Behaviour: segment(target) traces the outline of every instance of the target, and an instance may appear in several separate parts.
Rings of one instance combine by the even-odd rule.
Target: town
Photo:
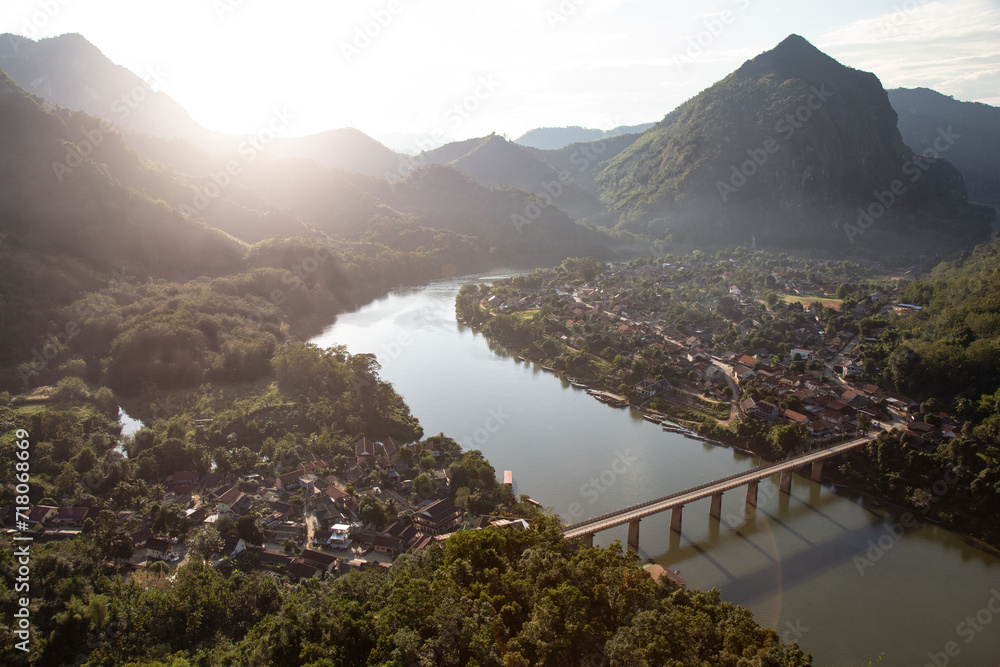
[[[875,430],[897,429],[917,447],[932,452],[941,440],[957,436],[961,424],[932,401],[927,405],[879,385],[876,348],[898,337],[892,323],[921,308],[897,300],[904,277],[877,278],[874,271],[840,263],[784,260],[739,248],[730,255],[708,258],[698,251],[689,257],[601,264],[588,258],[567,261],[558,271],[542,271],[501,281],[491,286],[468,286],[459,298],[459,315],[524,358],[532,359],[611,406],[635,406],[666,430],[728,441],[723,430],[751,420],[768,427],[771,448],[757,452],[771,459]]]

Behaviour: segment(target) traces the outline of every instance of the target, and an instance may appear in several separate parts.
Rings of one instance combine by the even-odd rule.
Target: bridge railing
[[[696,492],[700,490],[743,477],[765,473],[770,469],[794,464],[801,459],[810,458],[821,452],[827,452],[844,444],[860,445],[864,441],[871,440],[867,437],[851,442],[832,446],[823,450],[816,450],[802,454],[796,457],[732,475],[705,483],[665,496],[633,505],[565,526],[562,530],[564,532],[602,521],[653,505]]]

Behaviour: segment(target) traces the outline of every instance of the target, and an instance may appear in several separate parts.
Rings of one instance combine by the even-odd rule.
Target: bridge
[[[811,464],[811,480],[820,482],[824,460],[861,446],[872,440],[869,435],[851,441],[816,450],[779,462],[710,482],[676,493],[592,518],[565,527],[561,530],[566,538],[581,538],[586,546],[592,546],[595,533],[625,524],[629,524],[628,547],[638,551],[639,525],[641,519],[667,510],[671,510],[671,530],[681,533],[682,511],[684,505],[707,497],[711,498],[710,517],[721,519],[722,496],[724,492],[747,485],[746,502],[748,506],[756,507],[758,486],[761,480],[776,474],[781,474],[779,488],[782,493],[789,494],[791,490],[792,474],[795,469]]]

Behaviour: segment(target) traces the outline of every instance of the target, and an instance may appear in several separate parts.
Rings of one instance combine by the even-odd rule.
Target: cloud
[[[853,22],[829,31],[816,40],[817,46],[844,63],[857,68],[872,71],[879,77],[886,88],[923,86],[965,100],[995,103],[1000,85],[1000,7],[997,2],[985,0],[960,0],[953,2],[921,2],[910,0],[892,12]]]

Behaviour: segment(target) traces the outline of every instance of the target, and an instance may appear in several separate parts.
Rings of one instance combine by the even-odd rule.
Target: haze
[[[532,127],[573,124],[604,129],[655,120],[791,32],[800,34],[836,59],[879,74],[885,88],[926,86],[963,100],[1000,104],[1000,4],[994,0],[940,2],[851,0],[830,5],[746,0],[718,0],[692,4],[646,0],[512,0],[502,3],[378,1],[349,3],[296,0],[279,4],[253,0],[180,0],[172,2],[5,0],[0,30],[37,38],[80,32],[114,61],[140,74],[152,66],[166,73],[161,82],[152,82],[189,110],[195,120],[212,129],[240,134],[256,130],[277,104],[297,111],[296,135],[350,125],[378,139],[390,134],[425,135],[441,129],[450,138],[481,136],[494,131],[515,137]]]

